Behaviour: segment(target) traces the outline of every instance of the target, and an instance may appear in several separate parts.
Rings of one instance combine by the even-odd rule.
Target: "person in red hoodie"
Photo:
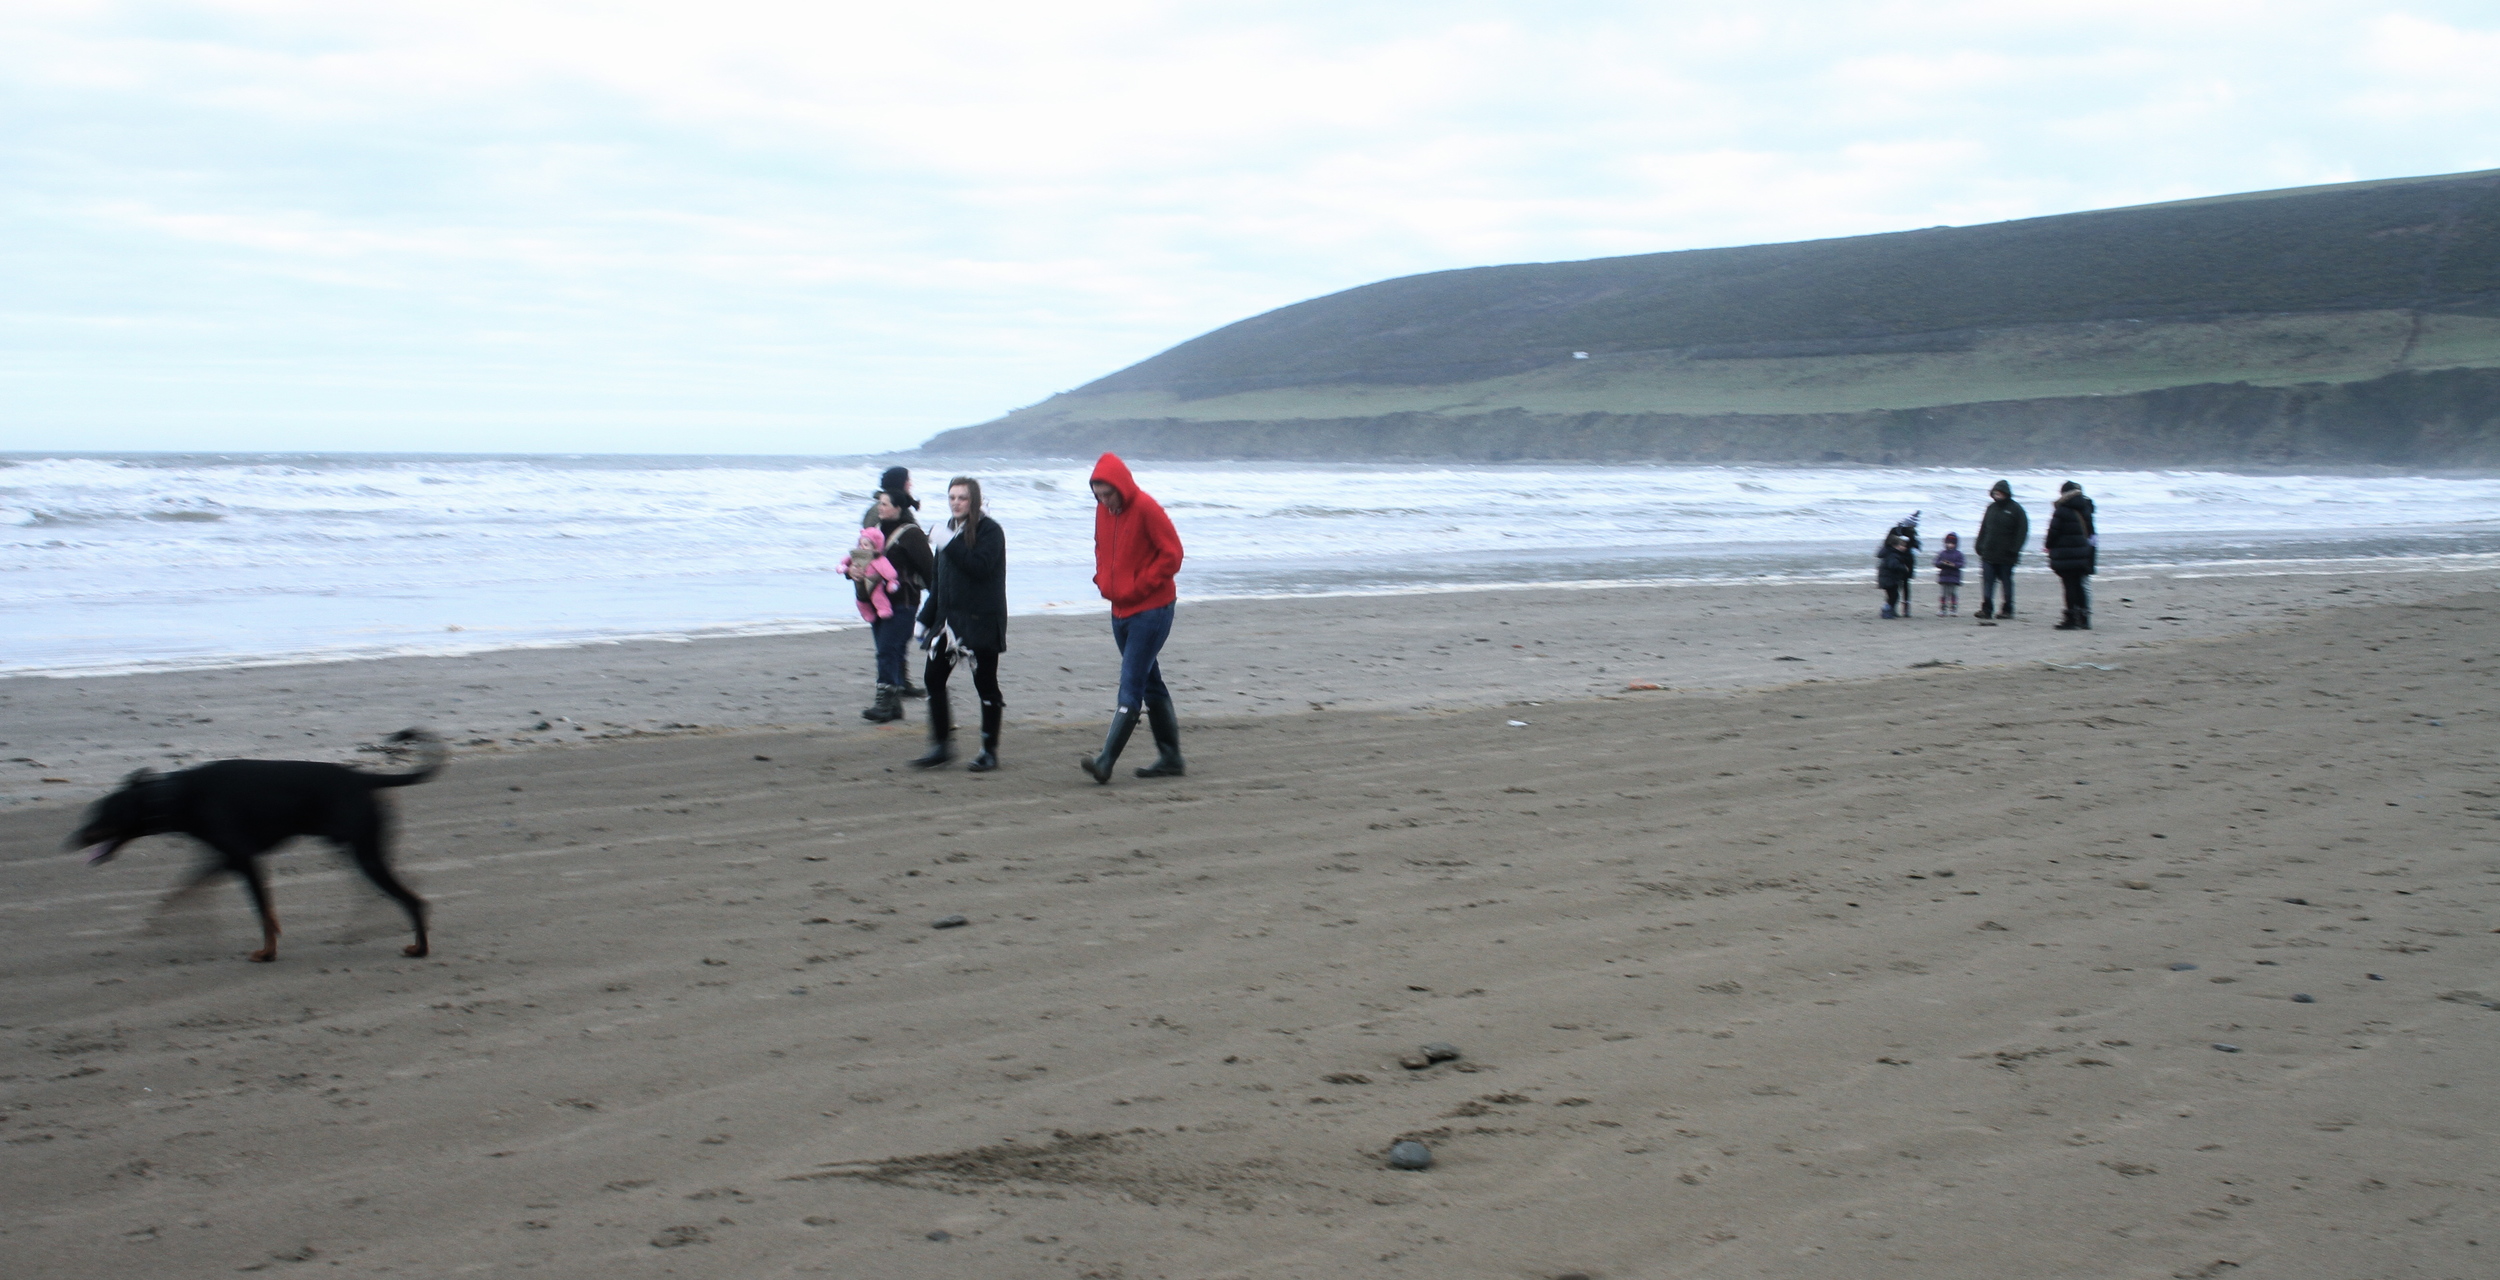
[[[1113,453],[1102,454],[1089,482],[1097,502],[1095,536],[1097,588],[1112,605],[1112,633],[1122,659],[1116,710],[1100,754],[1085,759],[1080,766],[1100,784],[1108,784],[1142,710],[1159,752],[1154,764],[1134,770],[1138,777],[1181,776],[1185,773],[1173,704],[1159,671],[1159,655],[1172,627],[1177,596],[1175,577],[1183,561],[1183,548],[1176,529],[1157,501],[1140,489],[1125,464]]]

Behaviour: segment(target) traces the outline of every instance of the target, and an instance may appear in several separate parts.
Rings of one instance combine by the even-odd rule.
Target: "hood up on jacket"
[[[1097,462],[1090,480],[1106,483],[1121,497],[1121,511],[1115,516],[1106,505],[1097,503],[1095,529],[1097,568],[1094,580],[1102,596],[1110,601],[1116,619],[1175,603],[1177,595],[1174,579],[1183,561],[1183,548],[1176,530],[1158,502],[1138,486],[1125,463],[1114,454],[1104,453]]]

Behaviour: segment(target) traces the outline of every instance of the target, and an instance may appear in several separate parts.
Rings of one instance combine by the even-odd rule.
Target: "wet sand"
[[[2096,632],[2051,633],[2036,579],[2020,625],[1874,620],[1866,591],[1814,587],[1514,593],[1187,606],[1172,652],[1192,776],[1094,788],[1069,763],[1091,743],[1110,663],[1099,618],[1017,620],[1006,769],[984,776],[902,769],[919,729],[866,727],[843,635],[0,685],[15,769],[74,781],[6,785],[5,1232],[14,1275],[321,1269],[330,1274],[1071,1276],[2481,1276],[2500,1244],[2494,1213],[2500,785],[2500,600],[2485,574],[2341,577],[2104,580]],[[247,754],[346,758],[354,742],[415,721],[468,742],[440,780],[399,794],[404,868],[436,904],[436,955],[405,961],[396,913],[312,849],[276,858],[284,954],[257,966],[239,891],[159,912],[188,851],[154,840],[95,870],[58,852],[76,805],[130,763]],[[1429,1172],[1387,1170],[1382,1149],[1408,1135],[1434,1148]],[[1417,1072],[1397,1060],[1430,1040],[1464,1056]]]

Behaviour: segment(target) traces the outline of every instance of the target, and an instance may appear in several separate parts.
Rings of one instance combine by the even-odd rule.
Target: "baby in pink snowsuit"
[[[891,593],[899,584],[899,575],[883,552],[885,538],[881,530],[872,525],[861,530],[858,543],[851,550],[845,573],[855,581],[856,606],[864,620],[872,623],[893,616]]]

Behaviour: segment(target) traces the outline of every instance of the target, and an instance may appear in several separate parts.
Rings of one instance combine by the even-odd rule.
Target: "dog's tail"
[[[379,787],[395,787],[413,785],[427,781],[440,771],[448,759],[449,749],[436,734],[420,728],[408,728],[391,735],[377,750],[393,754],[412,753],[417,761],[415,767],[409,771],[390,774],[367,774],[372,786]]]

